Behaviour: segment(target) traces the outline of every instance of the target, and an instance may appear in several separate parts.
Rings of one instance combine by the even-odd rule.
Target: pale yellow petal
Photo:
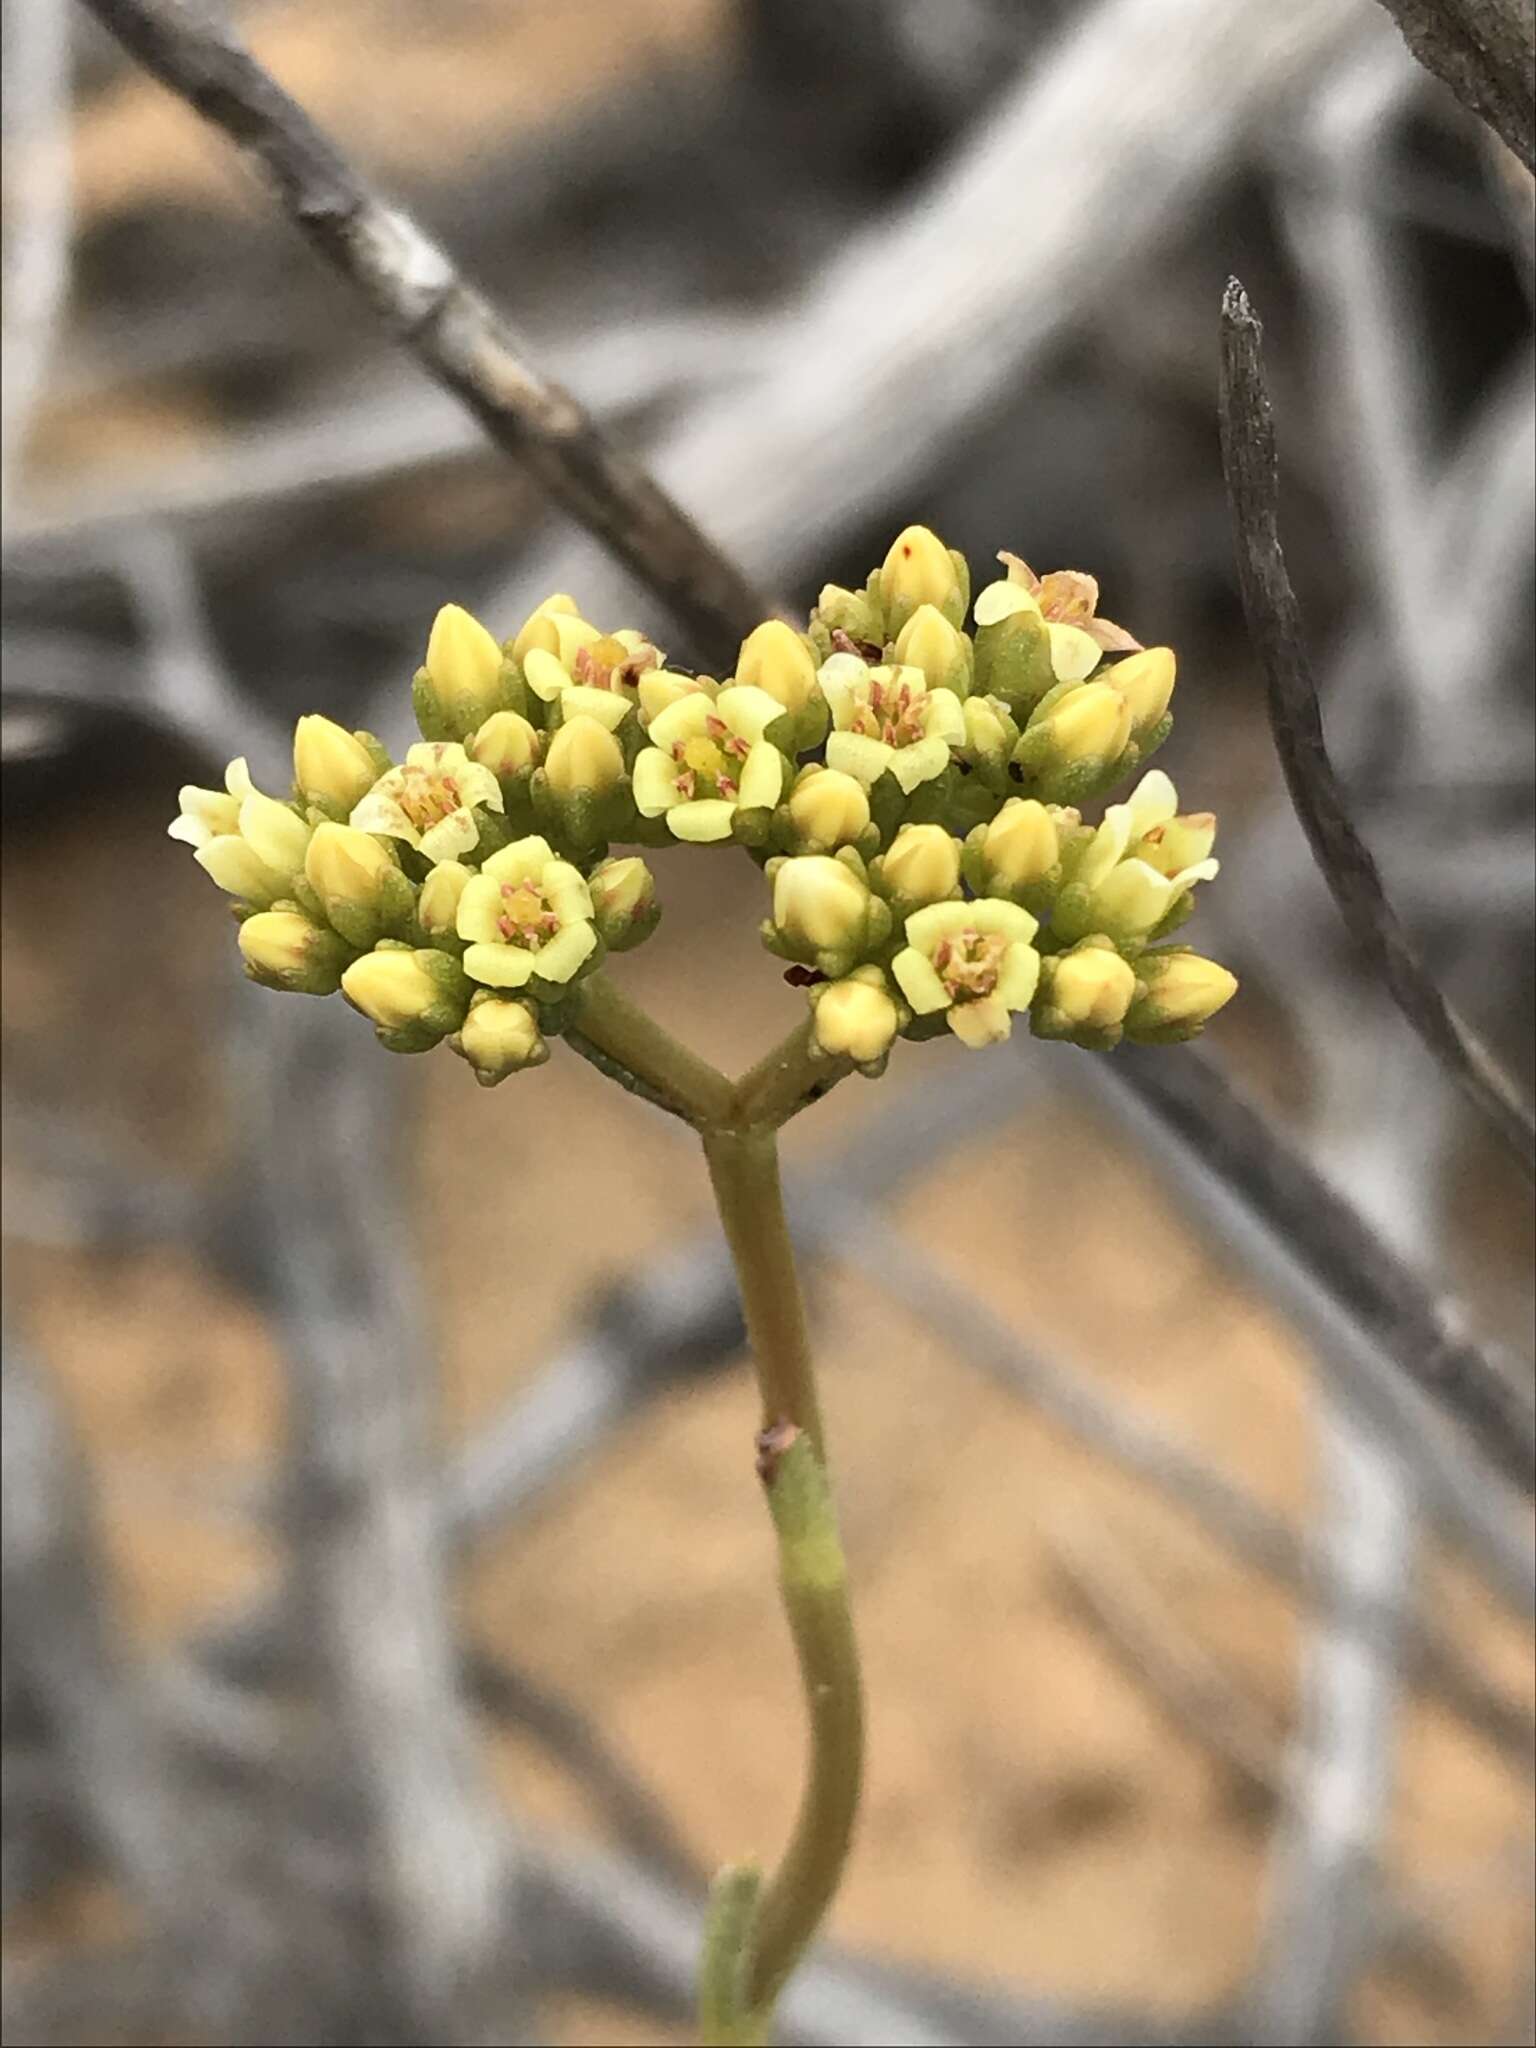
[[[667,825],[673,836],[687,843],[715,843],[731,838],[736,805],[724,799],[698,799],[677,804],[666,813]]]
[[[896,954],[891,966],[891,973],[913,1011],[918,1014],[930,1014],[949,1008],[952,999],[929,959],[913,945]]]
[[[489,986],[514,988],[523,987],[535,972],[536,957],[524,948],[500,944],[477,944],[467,946],[462,962],[463,969],[473,980]]]
[[[680,801],[676,787],[677,767],[669,755],[656,748],[650,748],[641,752],[636,759],[632,773],[632,796],[641,816],[657,817]]]

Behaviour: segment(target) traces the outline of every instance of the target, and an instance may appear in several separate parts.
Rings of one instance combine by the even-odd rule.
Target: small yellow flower
[[[884,1059],[900,1027],[901,1014],[880,969],[867,966],[844,978],[823,984],[809,992],[813,1014],[813,1034],[816,1046],[830,1057],[847,1057],[863,1067]]]
[[[509,1075],[545,1062],[549,1050],[540,1032],[537,1012],[525,1001],[492,997],[482,992],[473,999],[460,1031],[449,1040],[450,1048],[466,1060],[482,1085],[493,1085]]]
[[[581,617],[578,606],[568,594],[558,593],[544,600],[527,619],[513,639],[511,651],[514,659],[524,666],[530,653],[535,650],[558,657],[569,675],[569,665],[579,648],[603,638],[600,631]]]
[[[736,811],[776,806],[782,797],[786,772],[783,754],[763,734],[785,711],[778,699],[756,686],[738,684],[722,689],[714,699],[697,692],[683,696],[650,721],[648,746],[636,759],[633,774],[633,797],[642,817],[664,817],[672,836],[691,843],[719,842],[731,838]]]
[[[849,774],[810,763],[797,776],[787,807],[801,851],[826,854],[860,839],[870,824],[869,798],[862,784]]]
[[[1157,769],[1144,776],[1126,802],[1108,807],[1105,817],[1072,869],[1069,890],[1064,892],[1053,916],[1053,927],[1070,939],[1092,932],[1105,932],[1119,944],[1133,944],[1146,938],[1199,882],[1215,878],[1220,864],[1207,855],[1167,874],[1132,850],[1177,819],[1177,794],[1170,778]]]
[[[944,827],[931,822],[903,826],[878,864],[884,892],[907,909],[945,901],[957,894],[960,876],[960,846],[951,833]]]
[[[598,948],[590,890],[577,868],[555,856],[546,839],[532,834],[493,854],[463,888],[456,913],[457,932],[468,944],[463,959],[464,970],[473,980],[499,988],[520,988],[533,979],[561,985],[573,979]]]
[[[590,630],[584,621],[568,623],[557,617],[553,622],[558,640],[560,626],[565,625],[564,644],[553,651],[540,647],[530,648],[523,660],[524,675],[530,689],[543,701],[552,703],[570,690],[617,695],[626,706],[635,703],[640,682],[660,667],[660,652],[639,632],[627,628],[616,634],[585,637]]]
[[[355,807],[348,822],[358,830],[399,839],[433,861],[454,859],[479,844],[479,828],[473,812],[479,805],[500,813],[504,807],[500,786],[491,770],[470,758],[462,745],[452,742],[423,742],[408,748],[404,764],[381,777]]]
[[[996,898],[939,903],[913,913],[906,921],[907,946],[893,960],[891,973],[915,1014],[945,1013],[950,1030],[973,1049],[1011,1036],[1013,1012],[1027,1010],[1035,992],[1041,962],[1032,942],[1038,928],[1037,920],[1019,906]]]
[[[852,776],[868,789],[888,770],[906,795],[944,772],[950,762],[950,749],[965,743],[966,731],[961,700],[948,690],[929,691],[921,669],[901,667],[868,667],[857,655],[835,654],[824,663],[818,675],[836,726],[826,745],[827,765]]]
[[[375,782],[378,772],[374,756],[355,735],[321,714],[308,714],[297,721],[294,738],[295,785],[301,797],[333,805],[346,814]]]
[[[179,814],[168,829],[168,836],[191,845],[197,862],[227,894],[264,908],[285,895],[302,868],[313,829],[292,807],[255,790],[243,756],[228,764],[223,792],[187,786],[179,792]]]
[[[785,709],[795,714],[804,709],[816,686],[816,659],[806,638],[781,620],[773,619],[758,625],[741,645],[736,670],[736,683],[763,689]]]
[[[550,739],[544,770],[550,789],[559,795],[602,794],[616,787],[625,774],[622,748],[609,727],[598,718],[583,712],[567,719]]]
[[[955,558],[937,535],[923,525],[908,525],[892,544],[878,574],[878,587],[886,610],[888,631],[897,631],[917,608],[926,604],[958,622],[965,602],[965,590]]]

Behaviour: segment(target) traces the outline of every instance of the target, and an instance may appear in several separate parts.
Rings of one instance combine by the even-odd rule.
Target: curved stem
[[[706,1159],[736,1268],[763,1401],[759,1464],[778,1538],[782,1594],[797,1652],[809,1720],[810,1770],[793,1833],[781,1864],[764,1891],[754,1920],[744,1980],[747,2015],[765,2031],[774,2001],[829,1907],[846,1863],[860,1796],[864,1732],[861,1684],[842,1552],[824,1459],[823,1434],[802,1299],[782,1203],[775,1138],[771,1128],[704,1132]]]

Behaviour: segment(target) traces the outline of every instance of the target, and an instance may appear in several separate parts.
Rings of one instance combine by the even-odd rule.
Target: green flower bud
[[[250,978],[273,990],[318,995],[333,994],[341,983],[344,969],[353,952],[340,938],[293,910],[276,909],[257,912],[239,926],[238,943]]]
[[[1226,967],[1179,947],[1145,954],[1135,963],[1140,990],[1125,1019],[1125,1034],[1134,1041],[1158,1044],[1179,1042],[1194,1036],[1237,993],[1237,979]]]
[[[1119,1041],[1124,1020],[1137,991],[1137,974],[1106,939],[1089,938],[1069,952],[1045,958],[1032,1008],[1032,1028],[1038,1037],[1070,1040],[1091,1049],[1108,1049]]]
[[[601,862],[588,878],[595,928],[609,951],[622,952],[640,944],[656,929],[661,913],[653,877],[644,860],[634,855]]]
[[[460,1031],[447,1039],[451,1050],[466,1060],[482,1085],[493,1086],[510,1075],[546,1062],[549,1055],[535,1008],[525,1001],[491,996],[483,992],[474,996]]]
[[[972,679],[972,651],[968,638],[931,603],[924,603],[914,611],[895,639],[892,663],[921,669],[930,690],[947,689],[962,699],[969,695]]]
[[[301,800],[319,805],[344,819],[381,773],[373,752],[355,735],[321,714],[308,714],[297,721],[294,739],[295,792]]]
[[[388,941],[352,963],[340,977],[344,998],[377,1026],[381,1036],[397,1050],[423,1050],[460,1026],[466,1014],[471,988],[459,965],[437,949],[415,949]]]
[[[892,903],[900,916],[925,906],[955,897],[960,891],[960,846],[947,828],[935,823],[907,824],[898,831],[888,851],[871,866],[871,881]]]
[[[852,775],[810,764],[799,773],[787,801],[788,837],[794,851],[804,853],[830,853],[843,846],[856,844],[864,838],[870,823],[870,802],[864,786]]]
[[[891,993],[882,970],[871,966],[855,970],[852,975],[820,985],[808,991],[813,1013],[813,1035],[816,1048],[830,1058],[848,1058],[867,1072],[881,1069],[902,1023],[903,1013]]]
[[[478,728],[504,702],[502,649],[487,629],[464,608],[449,604],[439,610],[430,633],[425,662],[416,677],[412,692],[422,737],[430,741],[461,741]]]
[[[896,635],[920,606],[931,605],[952,625],[958,627],[963,618],[968,600],[968,574],[963,561],[927,527],[911,524],[891,544],[879,573],[877,587],[884,607],[886,635]]]
[[[891,929],[891,912],[873,894],[859,871],[856,857],[841,859],[818,855],[787,857],[769,863],[767,871],[773,886],[773,917],[764,930],[765,942],[785,957],[812,965],[831,978],[841,977],[884,942]]]

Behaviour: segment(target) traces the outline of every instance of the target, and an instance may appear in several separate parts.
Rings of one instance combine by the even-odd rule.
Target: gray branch
[[[607,437],[573,395],[532,365],[505,320],[460,278],[450,258],[403,213],[387,204],[242,45],[231,28],[204,9],[166,0],[83,0],[94,14],[151,72],[264,168],[283,207],[328,261],[371,305],[432,376],[461,400],[499,446],[528,468],[563,506],[664,600],[696,634],[702,659],[730,657],[741,637],[773,608],[730,559],[711,544],[644,468]]]
[[[1262,371],[1259,324],[1241,284],[1232,279],[1222,307],[1222,447],[1237,546],[1239,575],[1248,623],[1267,682],[1271,730],[1290,794],[1310,847],[1356,944],[1415,1032],[1507,1144],[1532,1178],[1536,1178],[1536,1121],[1492,1055],[1452,1010],[1425,968],[1386,895],[1374,858],[1357,833],[1326,749],[1316,688],[1302,630],[1300,609],[1286,570],[1278,536],[1278,479],[1272,411]]]
[[[1496,131],[1530,172],[1536,169],[1536,31],[1530,0],[1382,0],[1418,61],[1448,85],[1459,101]]]

